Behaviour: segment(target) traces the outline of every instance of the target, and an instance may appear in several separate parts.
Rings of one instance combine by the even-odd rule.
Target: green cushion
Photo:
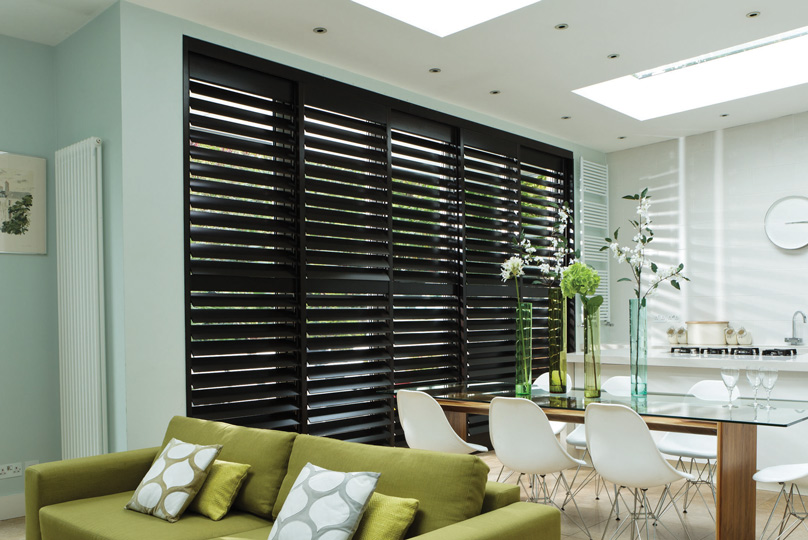
[[[196,444],[219,444],[223,446],[218,458],[225,461],[247,464],[251,466],[233,505],[234,509],[244,510],[262,517],[270,517],[279,489],[286,474],[289,457],[296,434],[278,431],[242,427],[224,423],[176,416],[170,422],[165,435],[164,446],[172,437]]]
[[[215,460],[209,470],[207,478],[199,491],[190,504],[188,509],[201,514],[213,520],[220,520],[227,514],[249,470],[251,465]]]
[[[477,456],[442,453],[404,448],[393,448],[351,443],[316,436],[300,435],[295,440],[287,473],[275,504],[273,515],[277,516],[294,481],[307,462],[329,469],[346,472],[369,471],[381,473],[376,492],[392,496],[419,500],[419,508],[414,521],[406,536],[410,537],[440,528],[478,515],[481,510],[489,467]]]
[[[404,536],[415,517],[419,504],[419,500],[393,497],[377,493],[373,493],[363,516],[352,540],[402,540]]]
[[[269,534],[272,528],[271,526],[226,536],[219,537],[211,540],[267,540]]]
[[[203,516],[187,512],[177,523],[170,523],[152,516],[124,509],[126,503],[132,495],[131,491],[116,494],[67,502],[44,507],[40,511],[40,521],[43,538],[50,540],[136,540],[169,538],[173,540],[206,540],[212,537],[223,536],[268,526],[268,521],[248,513],[233,511],[222,521],[213,521]]]

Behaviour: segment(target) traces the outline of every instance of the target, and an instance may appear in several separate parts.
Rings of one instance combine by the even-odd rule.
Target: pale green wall
[[[123,125],[123,231],[126,381],[127,403],[127,443],[130,448],[154,445],[160,441],[167,421],[173,414],[185,414],[184,337],[182,114],[182,34],[212,42],[431,108],[575,151],[577,171],[579,156],[605,164],[604,154],[515,125],[277,49],[248,41],[123,1],[121,8],[122,107]]]
[[[91,137],[102,138],[104,209],[105,291],[106,305],[108,404],[110,450],[117,451],[126,449],[126,428],[123,341],[124,324],[123,293],[123,267],[121,158],[122,154],[121,131],[120,7],[117,3],[56,47],[56,138],[58,149]]]
[[[3,284],[0,305],[0,464],[37,460],[52,461],[61,455],[59,402],[56,301],[56,266],[53,192],[54,188],[53,157],[55,149],[54,123],[54,52],[52,48],[6,37],[0,35],[0,151],[30,155],[47,159],[47,255],[0,254],[0,280]],[[0,479],[0,497],[23,493],[22,478]]]

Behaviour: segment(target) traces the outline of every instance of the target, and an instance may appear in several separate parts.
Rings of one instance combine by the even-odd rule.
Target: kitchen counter
[[[701,355],[673,354],[667,349],[657,349],[649,350],[648,357],[648,367],[684,368],[690,370],[699,369],[720,369],[727,366],[732,366],[742,368],[765,365],[783,372],[808,372],[808,356],[804,348],[798,348],[798,355],[790,357],[736,356],[728,355]],[[621,349],[601,349],[601,365],[629,366],[629,351],[626,347]],[[583,353],[569,353],[568,358],[568,363],[583,363]]]

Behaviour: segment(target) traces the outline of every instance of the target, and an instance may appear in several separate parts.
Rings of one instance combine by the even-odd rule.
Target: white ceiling
[[[808,0],[546,0],[441,39],[348,0],[130,0],[137,4],[190,20],[432,97],[606,152],[773,118],[808,110],[808,84],[657,119],[640,122],[571,93],[573,89],[808,25]],[[0,0],[0,33],[53,45],[75,30],[109,4],[112,0]],[[327,27],[327,34],[313,34],[313,27]],[[569,24],[568,30],[555,30],[558,23]],[[760,11],[760,17],[746,18],[750,11]],[[428,73],[431,67],[440,67],[441,74]],[[612,52],[621,55],[617,60],[606,59]]]

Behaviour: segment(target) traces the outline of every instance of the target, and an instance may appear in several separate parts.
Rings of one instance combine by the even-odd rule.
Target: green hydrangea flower
[[[580,294],[583,298],[594,294],[600,282],[600,277],[596,270],[577,261],[564,272],[561,282],[561,287],[563,295],[568,298],[573,298],[576,294]]]

